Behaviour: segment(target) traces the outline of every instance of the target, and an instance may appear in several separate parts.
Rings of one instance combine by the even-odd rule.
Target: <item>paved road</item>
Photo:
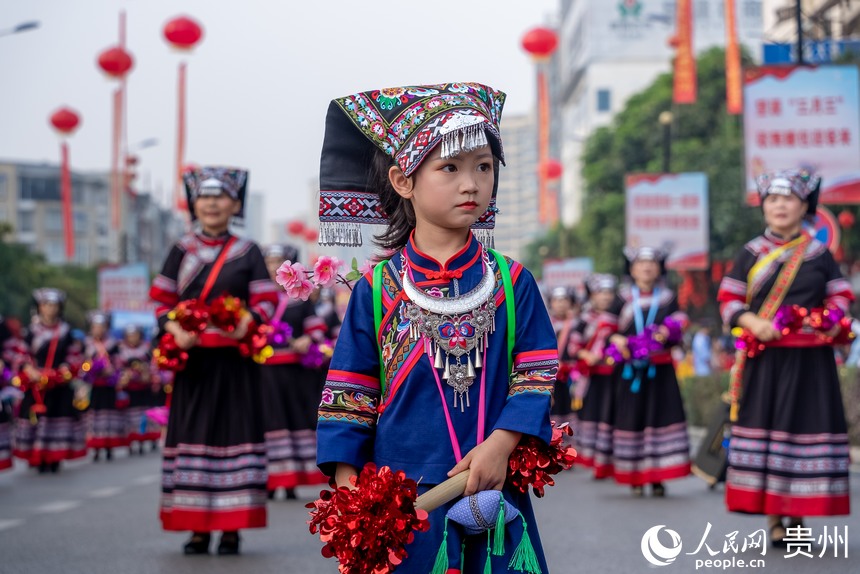
[[[187,535],[161,532],[157,518],[159,459],[156,453],[140,457],[121,456],[111,463],[74,462],[57,475],[38,475],[20,466],[0,475],[0,574],[107,574],[196,573],[311,574],[336,572],[336,564],[319,556],[320,543],[307,532],[305,503],[316,496],[315,489],[299,489],[300,501],[276,501],[270,505],[270,528],[245,532],[242,557],[183,557],[179,551]],[[711,559],[732,559],[733,552],[722,552],[725,536],[736,530],[738,545],[764,523],[761,517],[730,515],[724,511],[721,488],[711,491],[696,477],[669,483],[667,499],[631,499],[627,490],[608,482],[594,482],[583,469],[558,476],[558,484],[536,503],[542,538],[553,573],[647,573],[684,574],[696,572],[696,560],[711,558],[704,547],[695,555],[685,554],[696,550],[709,522],[713,525],[705,543],[718,554]],[[847,559],[841,557],[845,546],[838,546],[840,557],[834,559],[832,542],[825,557],[818,557],[823,547],[816,544],[811,548],[814,557],[784,558],[785,553],[768,548],[765,556],[749,550],[734,557],[746,560],[764,559],[764,570],[776,573],[835,573],[860,572],[860,512],[847,517],[809,520],[813,537],[818,538],[826,525],[830,534],[836,526],[840,536],[848,527]],[[650,566],[639,549],[644,532],[656,525],[665,525],[679,534],[683,547],[675,562],[664,567]],[[856,508],[860,503],[860,474],[852,475],[852,495]],[[663,530],[658,539],[664,546],[670,545],[670,535]],[[734,566],[723,571],[744,572],[752,569]],[[698,572],[712,572],[719,569],[701,567]]]

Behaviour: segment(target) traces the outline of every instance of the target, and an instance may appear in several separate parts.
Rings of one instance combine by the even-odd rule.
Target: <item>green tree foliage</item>
[[[658,173],[662,171],[663,128],[657,119],[662,111],[671,111],[673,115],[671,146],[671,171],[676,172],[705,172],[709,178],[710,250],[712,258],[731,259],[745,242],[761,230],[762,222],[758,208],[746,207],[743,202],[743,166],[741,117],[726,114],[725,93],[725,55],[722,49],[715,48],[699,55],[697,67],[698,91],[697,103],[690,105],[672,105],[672,74],[660,75],[648,88],[632,97],[610,126],[598,129],[588,138],[583,155],[583,176],[585,187],[582,220],[568,233],[554,232],[530,245],[525,262],[539,268],[541,251],[553,253],[564,251],[570,256],[585,256],[593,258],[596,271],[621,273],[623,265],[621,253],[624,242],[624,180],[626,174],[640,172]],[[563,249],[551,241],[567,240]],[[751,64],[745,56],[744,65]]]
[[[10,317],[17,317],[26,325],[29,320],[32,290],[41,287],[54,287],[64,290],[67,295],[65,314],[67,320],[76,327],[84,327],[86,311],[95,307],[97,303],[97,270],[70,265],[58,266],[49,265],[41,255],[32,253],[23,245],[0,241],[0,288],[0,314]],[[0,236],[5,235],[9,229],[0,229]]]

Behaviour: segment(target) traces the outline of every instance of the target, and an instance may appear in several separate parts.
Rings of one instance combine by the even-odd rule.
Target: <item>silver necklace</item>
[[[416,341],[423,334],[429,342],[430,352],[434,358],[433,367],[443,369],[443,378],[454,390],[454,409],[459,405],[461,412],[470,405],[468,392],[476,377],[476,368],[482,368],[488,343],[487,335],[495,331],[495,275],[485,250],[481,257],[484,263],[484,274],[479,284],[472,290],[462,295],[453,297],[432,297],[415,285],[408,271],[408,262],[403,258],[402,284],[407,298],[405,314],[410,323],[409,336]],[[473,362],[471,354],[474,349],[476,355]]]

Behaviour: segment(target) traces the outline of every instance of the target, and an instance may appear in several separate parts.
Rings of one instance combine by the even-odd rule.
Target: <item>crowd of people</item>
[[[320,175],[321,242],[359,246],[364,223],[387,225],[375,239],[386,255],[355,281],[342,325],[332,306],[316,300],[306,276],[281,277],[283,261],[299,258],[290,245],[259,246],[230,232],[230,221],[245,209],[248,172],[224,167],[197,168],[184,177],[194,228],[173,247],[151,288],[159,330],[154,353],[133,326],[114,342],[107,313],[91,312],[87,340],[76,340],[63,317],[64,294],[52,288],[35,291],[33,320],[23,335],[4,329],[5,406],[0,418],[0,469],[15,455],[43,472],[58,471],[60,462],[93,452],[94,460],[111,460],[113,449],[163,441],[160,519],[165,530],[191,531],[184,553],[208,554],[213,532],[221,531],[218,554],[239,554],[241,530],[266,526],[266,503],[282,488],[293,499],[296,486],[328,483],[352,489],[365,465],[389,466],[421,479],[420,493],[468,470],[458,494],[479,502],[489,490],[503,516],[509,507],[522,521],[459,528],[456,499],[430,510],[430,529],[411,542],[397,572],[504,570],[528,540],[532,572],[547,572],[530,496],[505,481],[509,457],[524,437],[551,440],[551,419],[573,423],[579,464],[593,469],[594,479],[612,479],[636,496],[667,497],[667,483],[691,473],[688,426],[678,381],[679,350],[689,341],[695,375],[732,364],[731,421],[726,496],[729,511],[765,515],[774,546],[808,516],[848,514],[848,444],[833,348],[849,341],[851,291],[829,251],[803,228],[804,219],[815,212],[819,180],[807,171],[779,172],[758,180],[766,231],[743,248],[718,292],[723,321],[740,342],[738,353],[729,353],[714,325],[703,324],[690,340],[689,322],[667,280],[667,252],[655,245],[625,248],[623,277],[595,273],[585,282],[582,299],[566,286],[552,290],[545,299],[528,269],[491,248],[499,165],[505,160],[499,128],[505,94],[479,84],[445,84],[360,93],[333,100],[327,116]],[[147,408],[170,404],[166,430],[147,418]],[[495,527],[511,531],[492,546],[473,535]],[[400,129],[403,117],[411,118],[411,129]]]

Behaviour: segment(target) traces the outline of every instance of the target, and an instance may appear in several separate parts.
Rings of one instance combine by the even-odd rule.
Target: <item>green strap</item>
[[[509,267],[503,255],[494,249],[489,249],[490,253],[495,257],[502,276],[502,281],[505,294],[505,299],[507,318],[507,339],[508,353],[509,375],[513,372],[513,353],[516,337],[516,324],[515,301],[512,280]]]
[[[382,275],[384,266],[388,263],[388,260],[383,260],[374,267],[373,276],[373,291],[374,333],[377,343],[379,357],[380,373],[380,385],[381,389],[380,402],[385,393],[385,370],[380,341],[380,333],[382,317]]]
[[[513,372],[513,352],[516,336],[516,321],[514,291],[509,267],[503,255],[494,249],[488,249],[495,258],[501,273],[506,305],[507,323],[507,339],[509,375]],[[384,362],[382,356],[382,348],[379,338],[383,313],[382,308],[382,275],[384,267],[389,260],[383,260],[374,267],[373,276],[373,287],[374,334],[376,338],[379,355],[380,373],[380,386],[381,390],[380,401],[385,395],[386,387]]]

